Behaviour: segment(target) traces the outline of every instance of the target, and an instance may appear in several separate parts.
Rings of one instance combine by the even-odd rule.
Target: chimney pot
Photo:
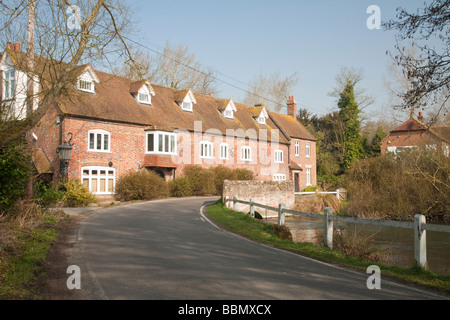
[[[294,96],[289,96],[289,100],[287,103],[287,115],[295,119],[297,119],[297,103],[295,100]]]

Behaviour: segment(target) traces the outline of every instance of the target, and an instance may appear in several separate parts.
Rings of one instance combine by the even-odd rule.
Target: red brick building
[[[197,94],[191,90],[177,90],[152,84],[147,81],[135,81],[96,70],[89,64],[78,67],[74,85],[47,112],[33,131],[36,148],[45,154],[53,169],[55,183],[59,179],[60,161],[56,148],[70,136],[73,147],[68,173],[70,178],[78,179],[89,188],[92,193],[98,196],[108,196],[114,194],[116,181],[128,172],[145,168],[156,172],[167,180],[182,176],[187,165],[199,165],[206,167],[225,165],[231,168],[244,168],[253,171],[258,180],[295,180],[299,190],[316,183],[316,140],[296,119],[296,102],[292,96],[288,103],[289,116],[270,112],[263,105],[249,106],[236,103],[231,99],[223,99]],[[7,57],[14,52],[6,50],[0,61],[1,74],[14,70],[14,77],[19,78],[22,71]],[[2,80],[2,100],[9,84]],[[15,86],[21,86],[16,80]]]
[[[423,123],[423,118],[422,113],[420,113],[418,119],[412,117],[404,123],[390,132],[390,134],[381,141],[381,153],[385,154],[389,152],[397,154],[403,150],[419,147],[427,147],[436,150],[441,150],[448,155],[449,153],[450,139],[450,126],[428,126]]]

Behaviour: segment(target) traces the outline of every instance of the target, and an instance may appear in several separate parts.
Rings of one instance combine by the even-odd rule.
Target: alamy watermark
[[[368,7],[366,12],[367,14],[371,14],[367,20],[366,24],[368,29],[371,30],[377,30],[381,29],[381,10],[379,6],[375,5],[372,5]]]
[[[66,15],[68,16],[67,21],[67,28],[72,31],[75,30],[81,30],[82,21],[80,12],[81,12],[80,8],[78,6],[74,5],[70,5],[66,10]]]
[[[371,290],[377,289],[377,290],[381,289],[381,268],[375,265],[371,265],[373,266],[369,266],[366,272],[367,274],[371,274],[366,283],[368,289]]]
[[[67,268],[67,274],[71,274],[67,280],[66,285],[69,290],[81,290],[81,268],[75,265],[72,265]]]

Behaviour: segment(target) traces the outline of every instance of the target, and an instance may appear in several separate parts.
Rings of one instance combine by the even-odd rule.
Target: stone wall
[[[254,202],[276,208],[278,208],[279,203],[284,203],[286,209],[294,209],[295,203],[294,181],[281,182],[265,181],[231,181],[225,180],[223,189],[222,200],[231,199],[236,195],[239,200],[248,201],[252,198]],[[255,210],[264,218],[277,216],[277,212],[272,211],[257,207]],[[237,210],[246,213],[250,212],[249,205],[237,203]],[[232,201],[227,203],[227,207],[232,209],[233,205]]]

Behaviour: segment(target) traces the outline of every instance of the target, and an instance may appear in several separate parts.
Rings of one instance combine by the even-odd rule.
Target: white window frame
[[[301,141],[297,140],[295,142],[295,156],[298,156],[296,157],[300,156],[300,142]]]
[[[203,141],[201,142],[200,143],[200,158],[205,159],[213,159],[214,157],[214,146],[212,142],[208,141]]]
[[[181,109],[184,111],[193,112],[193,102],[189,100],[185,99],[182,103],[181,101]]]
[[[177,135],[176,133],[160,131],[151,131],[146,133],[146,154],[174,155],[177,155]],[[149,135],[153,135],[153,150],[149,150]]]
[[[224,117],[230,119],[234,119],[234,117],[233,110],[232,110],[228,108],[224,110]]]
[[[311,157],[311,142],[306,142],[306,150],[305,154],[306,152],[306,157]]]
[[[97,130],[90,130],[88,133],[88,151],[91,152],[102,152],[107,153],[111,152],[111,133],[107,131],[103,130]],[[98,135],[102,136],[100,141],[101,143],[100,150],[98,147]],[[91,135],[94,135],[93,148],[91,148]],[[108,138],[108,143],[106,147],[105,145],[105,136],[109,137]]]
[[[151,95],[147,93],[143,92],[138,92],[137,95],[137,101],[142,104],[152,105],[151,104]]]
[[[11,100],[15,98],[17,86],[17,79],[16,75],[17,73],[15,69],[16,68],[9,68],[3,72],[3,100]]]
[[[93,81],[84,80],[80,78],[79,77],[77,84],[77,88],[81,91],[91,93],[95,93],[95,82]],[[88,88],[88,84],[89,86],[91,88]]]
[[[286,181],[287,179],[286,175],[284,174],[274,174],[273,177],[273,181]]]
[[[220,159],[223,160],[228,160],[229,158],[229,154],[228,156],[229,150],[229,145],[226,143],[221,143],[220,148]]]
[[[81,170],[81,180],[83,185],[87,179],[89,191],[94,195],[108,195],[115,194],[116,182],[116,170],[112,168],[108,167],[82,167]],[[101,186],[101,180],[105,180],[106,191],[100,192]],[[97,183],[96,190],[98,191],[93,192],[92,184],[94,179],[97,179]],[[108,191],[109,185],[109,180],[113,181],[113,192]],[[101,171],[105,171],[105,176],[101,176]],[[90,171],[86,176],[85,171]],[[98,175],[93,175],[95,171]]]
[[[266,118],[262,115],[261,115],[257,118],[257,122],[262,125],[265,125],[266,123]]]
[[[244,161],[252,161],[252,152],[251,147],[247,146],[242,146],[241,149],[241,160]]]
[[[305,170],[306,176],[306,186],[310,186],[312,185],[311,182],[311,171],[312,167],[310,166],[306,166],[306,172]]]
[[[276,163],[282,163],[284,162],[283,151],[281,150],[275,150],[275,156],[274,154],[275,162]]]

